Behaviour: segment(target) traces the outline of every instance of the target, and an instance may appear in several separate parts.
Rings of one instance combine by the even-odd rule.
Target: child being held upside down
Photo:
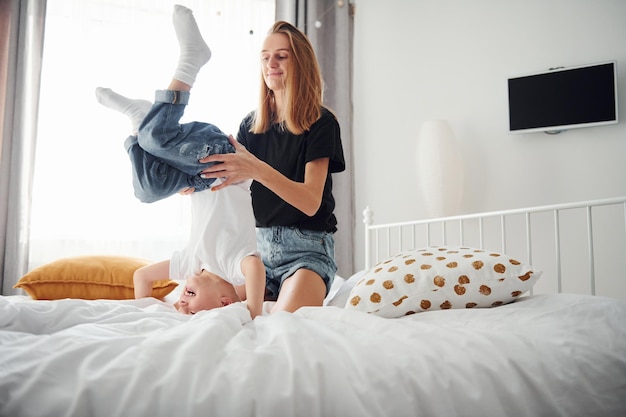
[[[154,263],[138,269],[134,275],[134,298],[150,297],[154,281],[165,279],[185,279],[186,283],[175,306],[182,313],[191,314],[245,300],[252,318],[261,314],[265,289],[265,269],[257,250],[255,223],[249,188],[251,180],[225,188],[219,192],[200,192],[216,184],[214,179],[202,178],[199,173],[209,165],[198,160],[213,154],[235,152],[227,136],[213,124],[199,122],[179,123],[190,97],[190,90],[201,67],[210,60],[211,52],[202,37],[191,10],[176,4],[173,15],[173,22],[180,49],[179,61],[174,76],[166,90],[156,90],[154,104],[144,100],[129,99],[107,88],[96,88],[96,99],[103,105],[127,115],[131,119],[132,135],[125,140],[125,147],[130,157],[135,194],[142,202],[154,202],[178,193],[191,195],[191,232],[187,246],[182,250],[174,253],[169,260]]]

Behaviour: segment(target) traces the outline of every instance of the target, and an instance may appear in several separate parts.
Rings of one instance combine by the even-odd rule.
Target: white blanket
[[[626,416],[626,302],[599,297],[563,294],[527,297],[509,305],[488,309],[434,311],[396,319],[387,319],[330,306],[262,316],[252,321],[243,303],[189,316],[179,314],[169,305],[153,299],[121,301],[83,300],[33,301],[24,297],[0,297],[0,416],[201,416],[334,416],[345,417],[356,416]]]

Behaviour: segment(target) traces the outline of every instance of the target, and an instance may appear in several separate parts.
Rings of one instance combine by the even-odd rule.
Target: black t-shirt
[[[340,128],[336,118],[328,109],[323,107],[321,117],[307,131],[300,135],[295,135],[277,125],[273,125],[269,130],[262,134],[254,134],[248,131],[251,125],[252,113],[243,120],[239,128],[238,139],[250,152],[290,179],[299,182],[304,182],[305,168],[306,163],[321,158],[330,158],[329,171],[324,188],[321,206],[316,214],[310,217],[283,200],[273,192],[254,180],[251,187],[252,201],[257,227],[290,226],[311,230],[335,232],[337,222],[333,213],[335,202],[332,192],[332,182],[331,173],[345,171],[345,164],[340,135]]]

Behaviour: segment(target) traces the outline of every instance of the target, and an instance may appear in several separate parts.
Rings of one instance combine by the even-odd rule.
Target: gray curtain
[[[26,272],[28,262],[28,245],[31,195],[34,164],[39,91],[43,44],[46,0],[0,0],[0,177],[0,248],[1,294],[6,295],[17,293],[11,286]]]
[[[333,176],[334,188],[334,195],[337,201],[336,212],[338,220],[338,231],[335,236],[336,256],[339,269],[338,274],[346,278],[354,273],[354,244],[355,214],[354,206],[352,141],[352,56],[354,4],[350,1],[326,0],[276,0],[276,19],[288,21],[296,25],[307,34],[315,49],[320,63],[325,83],[325,104],[337,114],[341,128],[343,148],[346,160],[346,171]]]

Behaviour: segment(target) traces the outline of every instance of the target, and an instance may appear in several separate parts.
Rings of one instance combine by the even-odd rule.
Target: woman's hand
[[[253,155],[231,135],[229,135],[229,140],[235,149],[235,153],[221,154],[214,154],[199,160],[200,163],[221,162],[204,169],[201,173],[202,178],[224,178],[223,182],[211,188],[212,191],[217,191],[229,185],[238,183],[250,179],[257,179],[259,167],[263,163]]]
[[[304,183],[291,180],[263,161],[257,158],[231,136],[228,137],[236,152],[227,154],[215,154],[199,160],[201,163],[214,162],[222,162],[211,166],[202,171],[202,178],[224,178],[224,182],[211,188],[212,191],[217,191],[227,186],[251,179],[265,186],[285,201],[308,216],[314,216],[321,204],[324,186],[328,175],[329,158],[320,158],[306,163],[305,170]]]

